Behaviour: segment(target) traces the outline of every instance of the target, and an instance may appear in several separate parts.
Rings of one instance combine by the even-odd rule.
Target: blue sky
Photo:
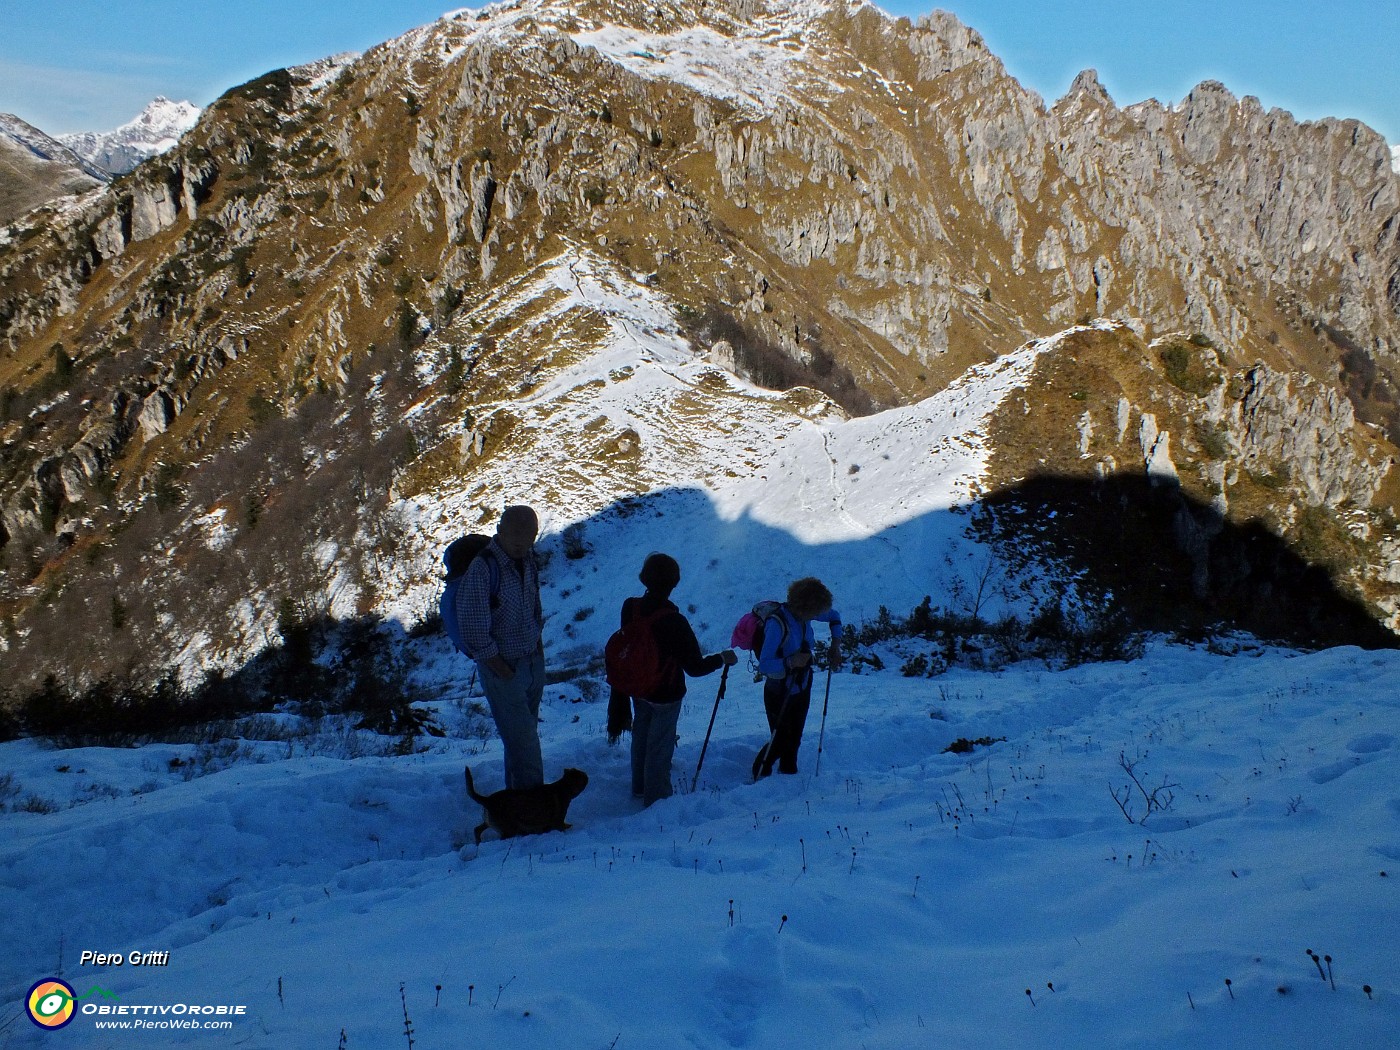
[[[1093,67],[1120,106],[1147,98],[1176,101],[1203,79],[1221,80],[1237,95],[1252,94],[1305,120],[1334,115],[1362,119],[1395,143],[1400,143],[1400,3],[1390,0],[1058,0],[886,0],[880,7],[913,16],[941,5],[981,32],[1015,77],[1050,101],[1061,95],[1079,69]],[[349,50],[362,50],[434,18],[455,6],[450,0],[239,0],[216,4],[153,0],[0,0],[0,111],[13,112],[50,133],[110,129],[130,119],[156,94],[206,105],[228,88],[269,70]]]

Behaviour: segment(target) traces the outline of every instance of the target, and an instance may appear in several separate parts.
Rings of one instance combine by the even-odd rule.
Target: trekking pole
[[[709,741],[721,699],[725,696],[729,665],[725,664],[723,670],[715,702],[695,772],[692,782],[691,792],[694,793]]]
[[[816,762],[814,768],[814,775],[819,774],[820,762],[823,749],[824,731],[831,685],[833,666],[828,662],[824,699]]]
[[[753,782],[758,782],[763,767],[766,763],[771,773],[772,763],[767,760],[772,753],[778,732],[786,715],[791,697],[790,693],[781,707],[778,718],[771,733],[769,742],[761,747],[752,767]]]

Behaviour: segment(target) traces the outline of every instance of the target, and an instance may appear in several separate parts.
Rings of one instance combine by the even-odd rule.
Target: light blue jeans
[[[643,797],[645,806],[672,795],[671,766],[677,738],[676,728],[682,702],[657,703],[635,698],[631,751],[632,795]]]
[[[485,664],[479,664],[482,686],[503,744],[505,784],[507,788],[521,788],[537,786],[544,782],[542,755],[539,737],[538,718],[545,678],[543,651],[538,649],[534,654],[511,662],[515,673],[510,679],[496,676]]]

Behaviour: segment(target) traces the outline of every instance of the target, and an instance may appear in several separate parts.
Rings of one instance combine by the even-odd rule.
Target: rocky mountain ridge
[[[108,180],[109,176],[80,157],[67,147],[13,114],[0,113],[0,225],[13,221],[32,209],[55,199],[83,193],[95,188]]]
[[[1165,477],[1221,516],[1263,520],[1282,537],[1307,526],[1323,553],[1346,547],[1340,575],[1384,617],[1395,616],[1392,456],[1400,340],[1400,188],[1382,138],[1354,120],[1302,123],[1206,82],[1176,106],[1116,106],[1089,71],[1051,108],[1011,79],[977,34],[942,12],[913,23],[847,4],[524,2],[453,14],[366,53],[260,77],[217,100],[180,144],[66,215],[41,216],[0,236],[0,379],[5,391],[0,493],[11,651],[33,650],[77,608],[114,623],[120,660],[187,647],[192,626],[132,586],[164,550],[170,590],[220,588],[221,564],[249,545],[240,577],[260,595],[196,617],[205,637],[265,638],[280,593],[343,594],[361,613],[385,607],[378,580],[389,550],[426,587],[446,511],[418,538],[401,536],[402,500],[468,491],[485,522],[511,472],[482,488],[483,465],[527,450],[553,470],[605,479],[591,488],[531,492],[561,525],[686,474],[703,487],[737,466],[695,457],[701,447],[601,415],[581,419],[578,441],[551,439],[549,421],[525,425],[539,390],[610,338],[612,307],[550,312],[560,277],[601,259],[611,286],[650,289],[667,305],[677,340],[760,382],[818,387],[854,412],[918,403],[1033,338],[1101,318],[1117,334],[1084,341],[1082,376],[1062,398],[1033,381],[1018,428],[1003,420],[986,492],[1044,473]],[[313,491],[343,511],[296,533],[292,505]],[[1181,542],[1206,546],[1219,521],[1182,522]],[[791,411],[839,411],[826,395],[792,395]],[[670,393],[655,411],[697,413],[694,393]],[[601,375],[564,391],[580,414]],[[136,622],[162,644],[135,644]]]

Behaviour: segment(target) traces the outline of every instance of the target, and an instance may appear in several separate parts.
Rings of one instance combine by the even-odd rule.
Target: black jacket
[[[621,626],[625,627],[637,616],[648,616],[664,607],[667,611],[654,620],[652,626],[658,648],[666,668],[666,677],[653,696],[645,698],[656,703],[678,702],[686,693],[685,676],[698,677],[707,675],[723,666],[723,659],[718,653],[708,656],[704,655],[688,621],[670,601],[650,595],[626,598],[621,609]]]

